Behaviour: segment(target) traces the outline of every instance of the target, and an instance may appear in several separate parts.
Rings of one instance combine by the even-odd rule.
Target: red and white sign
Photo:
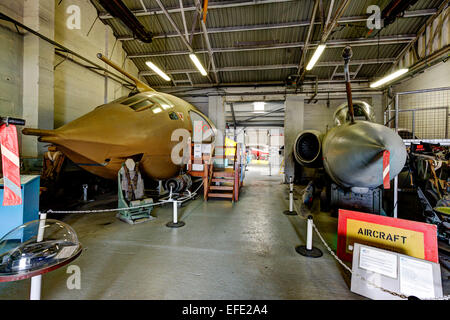
[[[0,126],[0,139],[2,159],[2,163],[4,187],[4,191],[3,206],[16,205],[20,205],[22,202],[20,172],[20,166],[18,146],[17,131],[15,126],[10,124],[9,126],[4,124]]]
[[[390,167],[390,152],[387,150],[386,149],[383,153],[383,183],[384,189],[389,189],[390,187],[390,173],[389,175]]]
[[[408,220],[389,217],[372,214],[339,209],[338,228],[337,251],[338,257],[344,260],[351,261],[353,254],[353,246],[355,242],[358,243],[392,251],[433,262],[438,263],[437,229],[436,225]]]

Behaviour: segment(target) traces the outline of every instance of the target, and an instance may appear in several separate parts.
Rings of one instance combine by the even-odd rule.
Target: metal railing
[[[398,131],[404,140],[414,139],[425,140],[430,140],[446,142],[449,136],[449,118],[450,96],[450,87],[443,87],[439,88],[427,89],[399,92],[395,93],[392,99],[388,104],[384,112],[384,121],[385,125]]]

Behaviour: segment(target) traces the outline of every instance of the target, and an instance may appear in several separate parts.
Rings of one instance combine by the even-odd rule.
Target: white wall
[[[443,87],[450,86],[450,62],[448,61],[445,63],[441,63],[427,69],[423,72],[416,75],[412,78],[406,79],[401,82],[393,87],[394,92],[398,92],[425,89]]]
[[[19,34],[12,23],[0,21],[0,116],[7,116],[22,117],[23,107],[22,94],[23,96],[23,36]],[[19,21],[23,21],[23,1],[7,0],[0,0],[0,11],[14,19]],[[21,144],[21,136],[19,133],[19,147]]]
[[[412,111],[405,112],[401,112],[399,116],[399,128],[413,130],[415,135],[419,138],[426,139],[442,139],[450,137],[450,121],[448,114],[450,111],[450,90],[443,90],[443,91],[408,94],[399,96],[399,110],[421,109],[423,111],[416,111],[414,117],[414,125],[413,127]],[[414,76],[413,78],[406,79],[393,87],[393,93],[406,92],[424,89],[450,87],[450,62],[446,62],[434,66],[427,69],[423,72]]]
[[[7,116],[5,115],[20,117],[22,116],[22,93],[23,85],[22,81],[23,63],[23,37],[16,32],[4,26],[0,26],[0,110],[0,115]]]
[[[114,46],[115,38],[111,28],[105,25],[98,18],[89,33],[89,31],[97,15],[96,11],[89,1],[65,0],[60,5],[56,5],[55,18],[55,41],[76,52],[88,59],[111,70],[111,69],[96,57],[97,52],[104,54],[118,65],[122,66],[126,55],[119,40]],[[104,77],[96,74],[70,61],[65,61],[58,66],[55,71],[55,128],[60,126],[92,110],[97,106],[103,104],[105,100],[105,82]],[[81,30],[67,28],[66,23],[68,16],[65,9],[72,4],[77,4],[81,10]],[[113,80],[108,79],[107,90],[107,101],[111,101],[126,94],[130,91]],[[124,69],[137,77],[138,70],[128,58]],[[56,55],[55,65],[65,59]],[[114,47],[112,58],[111,53]]]

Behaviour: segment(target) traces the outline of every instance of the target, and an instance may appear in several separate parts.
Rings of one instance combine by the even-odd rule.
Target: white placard
[[[397,255],[365,247],[361,247],[360,251],[359,262],[359,267],[366,270],[374,272],[396,279],[397,277]]]
[[[201,142],[203,139],[203,131],[202,133],[203,122],[199,120],[195,120],[194,123],[193,130],[194,128],[193,138],[193,142],[196,143]]]
[[[399,265],[400,269],[400,292],[408,296],[412,295],[421,298],[435,298],[432,267],[431,263],[426,262],[408,258],[404,257],[400,257],[400,261]]]
[[[74,253],[77,248],[77,246],[66,246],[61,249],[61,250],[55,257],[55,259],[64,259],[69,257]]]
[[[203,171],[203,164],[192,164],[192,171]]]
[[[202,158],[202,145],[200,144],[194,144],[194,158]]]
[[[211,154],[211,144],[202,144],[202,153],[205,154]]]

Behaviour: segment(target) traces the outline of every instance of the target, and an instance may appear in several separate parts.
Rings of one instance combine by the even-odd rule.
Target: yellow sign
[[[231,139],[230,139],[226,137],[225,140],[225,146],[228,147],[232,147],[236,146],[237,143]],[[233,148],[226,148],[225,153],[226,156],[234,156],[235,154],[235,149]]]
[[[353,251],[348,248],[354,249],[352,247],[355,242],[376,247],[382,248],[421,259],[425,259],[424,240],[424,233],[416,231],[400,228],[357,220],[348,218],[347,221],[347,231],[346,252],[350,253]]]

